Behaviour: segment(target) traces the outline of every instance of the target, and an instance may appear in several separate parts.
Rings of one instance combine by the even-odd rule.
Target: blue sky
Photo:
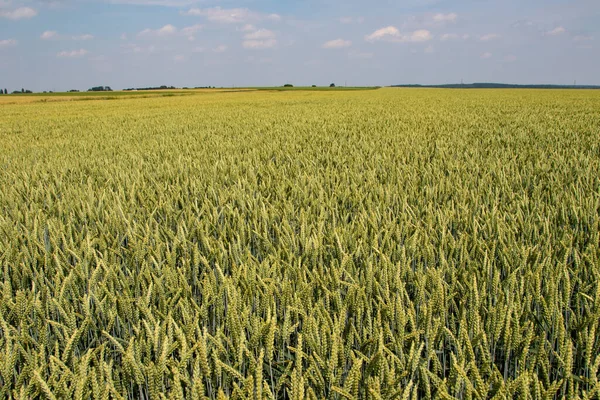
[[[312,0],[294,1],[248,0],[0,0],[0,86],[10,89],[53,90],[86,89],[92,86],[109,85],[115,89],[158,85],[195,86],[232,86],[336,84],[361,85],[387,85],[399,83],[444,83],[489,81],[517,83],[600,84],[600,1],[596,0],[375,0],[368,2],[356,0]]]

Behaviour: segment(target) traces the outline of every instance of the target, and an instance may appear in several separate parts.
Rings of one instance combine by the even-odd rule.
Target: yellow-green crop
[[[375,91],[195,93],[168,97],[120,97],[108,101],[33,97],[0,105],[0,398],[97,399],[418,399],[507,399],[598,398],[600,361],[600,92],[586,91],[380,89]]]

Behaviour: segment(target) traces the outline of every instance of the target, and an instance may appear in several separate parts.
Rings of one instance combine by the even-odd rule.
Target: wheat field
[[[201,92],[184,95],[88,100],[31,97],[0,103],[0,398],[21,399],[518,399],[598,399],[600,395],[600,93],[595,91],[382,89],[369,91]]]

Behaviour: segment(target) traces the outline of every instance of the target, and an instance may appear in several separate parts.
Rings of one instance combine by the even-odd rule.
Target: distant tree
[[[317,85],[312,85],[313,88],[317,87]]]
[[[93,87],[90,89],[88,89],[88,92],[105,91],[112,91],[112,89],[108,86],[96,86],[98,87]]]
[[[333,83],[331,83],[329,87],[331,88],[335,87],[335,84]]]
[[[284,84],[284,87],[293,87],[293,85],[291,84]]]
[[[4,94],[8,94],[8,92],[6,88],[4,90]]]
[[[25,89],[23,87],[21,90],[21,93],[25,93]]]

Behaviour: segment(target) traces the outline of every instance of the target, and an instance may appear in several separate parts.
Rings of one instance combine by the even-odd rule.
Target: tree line
[[[13,91],[12,94],[32,93],[34,93],[30,90],[27,90],[22,88],[20,91],[18,90]],[[5,95],[9,94],[7,89],[5,87],[4,89],[0,89],[0,95],[4,94]]]

